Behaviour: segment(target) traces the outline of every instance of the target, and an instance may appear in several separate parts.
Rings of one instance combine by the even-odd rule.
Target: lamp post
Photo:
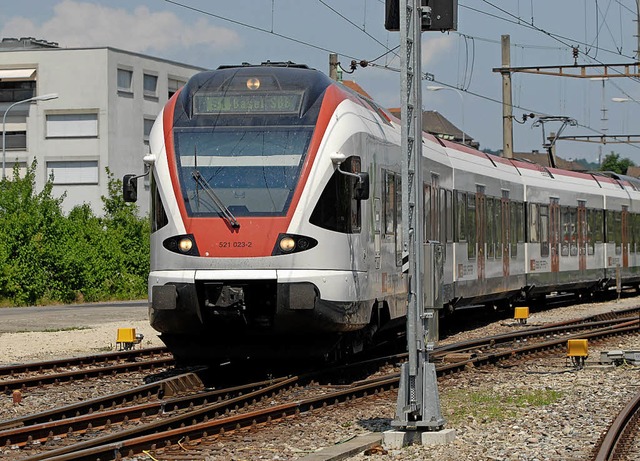
[[[459,96],[461,100],[461,109],[462,127],[461,132],[462,130],[462,143],[465,144],[464,118],[464,100],[462,92],[457,89],[448,87],[436,86],[426,86],[427,90],[431,91],[435,91],[446,90],[455,91]]]
[[[3,117],[2,145],[2,180],[6,179],[6,117],[9,111],[14,107],[20,104],[26,103],[34,101],[41,101],[59,98],[57,93],[53,93],[34,97],[27,99],[18,101],[10,105],[5,111]]]

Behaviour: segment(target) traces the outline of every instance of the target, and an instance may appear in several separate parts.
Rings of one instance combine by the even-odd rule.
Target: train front
[[[317,288],[305,277],[314,265],[312,252],[319,242],[315,237],[290,232],[292,220],[332,111],[338,102],[330,103],[326,95],[333,82],[321,73],[302,66],[263,65],[221,68],[194,76],[166,106],[151,134],[152,254],[149,288],[151,324],[178,358],[188,360],[268,355],[308,354],[294,344],[299,340],[316,350],[329,348],[345,322],[344,315],[330,308],[324,311],[317,306]]]

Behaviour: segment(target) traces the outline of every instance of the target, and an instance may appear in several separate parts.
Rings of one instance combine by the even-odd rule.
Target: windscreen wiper
[[[209,197],[220,211],[223,217],[228,221],[232,228],[236,229],[240,229],[240,224],[235,217],[228,208],[215,193],[213,189],[204,178],[197,169],[192,171],[192,176],[195,181],[203,190]]]

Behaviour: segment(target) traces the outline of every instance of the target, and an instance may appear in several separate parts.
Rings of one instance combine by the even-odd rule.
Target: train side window
[[[550,253],[549,240],[550,221],[549,220],[549,207],[546,205],[540,205],[539,209],[540,219],[539,218],[540,223],[539,230],[540,230],[539,239],[541,245],[540,250],[541,257],[548,257]]]
[[[402,250],[403,246],[402,241],[403,237],[402,226],[402,184],[400,175],[395,175],[395,213],[396,225],[395,229],[396,255],[396,265],[401,267],[402,263]]]
[[[361,201],[355,197],[355,188],[357,179],[352,176],[348,176],[338,171],[335,171],[323,191],[310,217],[310,222],[315,225],[333,231],[345,233],[359,233],[361,229]],[[350,156],[342,164],[343,171],[354,172],[360,172],[360,157]]]
[[[511,255],[512,259],[517,257],[517,244],[523,242],[523,232],[522,207],[522,203],[514,201],[510,202],[510,212],[511,216],[510,225],[511,229],[510,230]]]
[[[466,242],[466,193],[462,192],[456,192],[456,202],[455,206],[456,218],[456,224],[457,242]]]
[[[562,234],[561,245],[561,256],[565,257],[569,256],[570,230],[571,225],[570,216],[570,212],[569,207],[561,207],[561,230]]]
[[[529,243],[539,243],[539,205],[535,203],[529,203]]]
[[[615,252],[617,255],[621,254],[622,238],[622,213],[617,210],[614,214],[614,224],[615,246]]]
[[[154,232],[168,224],[168,218],[159,193],[153,173],[151,173],[150,186],[150,190],[152,199],[151,206],[151,231]]]
[[[396,197],[395,188],[395,174],[385,170],[384,175],[383,202],[384,230],[384,235],[394,235],[395,231],[395,201]]]
[[[445,190],[446,202],[445,208],[446,232],[446,242],[453,242],[454,237],[453,228],[453,204],[452,199],[453,195],[451,190]]]
[[[439,201],[440,217],[439,242],[445,242],[446,240],[446,197],[444,189],[440,188],[439,191]]]
[[[596,210],[590,209],[586,209],[586,236],[587,254],[592,256],[595,252],[595,248],[594,244],[595,240],[595,224],[594,226],[595,221],[594,219]]]
[[[502,258],[503,246],[503,233],[502,210],[502,200],[499,198],[494,198],[494,210],[495,214],[494,221],[495,248],[495,255],[496,259]]]
[[[569,232],[570,256],[578,256],[577,239],[577,208],[573,207],[569,207]]]
[[[432,240],[431,225],[432,216],[431,211],[431,185],[425,184],[423,189],[424,199],[424,241]]]
[[[439,187],[439,176],[435,174],[431,174],[431,215],[432,219],[430,224],[431,226],[431,239],[438,241],[442,241],[439,233],[440,231],[440,223],[441,209],[438,195]]]
[[[467,232],[466,230],[468,244],[467,248],[468,252],[468,259],[475,259],[476,255],[476,243],[477,239],[476,218],[476,197],[472,194],[467,194],[467,211],[466,216]]]
[[[495,238],[495,226],[494,203],[494,199],[490,197],[487,197],[486,202],[487,213],[486,214],[486,232],[487,254],[487,258],[493,259],[495,256],[494,248]]]
[[[593,218],[592,230],[594,242],[599,243],[604,243],[604,214],[603,210],[592,210]]]
[[[606,229],[605,238],[607,243],[611,243],[615,242],[615,230],[613,212],[609,210],[606,210]]]

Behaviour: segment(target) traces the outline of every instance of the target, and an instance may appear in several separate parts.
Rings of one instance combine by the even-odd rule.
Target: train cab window
[[[457,192],[456,195],[455,214],[456,212],[456,242],[464,242],[467,240],[466,233],[466,193],[462,192]]]
[[[548,257],[550,253],[549,238],[550,225],[549,214],[549,207],[546,205],[540,205],[539,208],[539,230],[540,252],[541,257]]]
[[[345,233],[358,233],[361,229],[361,200],[356,198],[356,188],[357,178],[342,173],[336,170],[333,174],[322,193],[320,198],[311,215],[310,222],[315,225],[333,231]],[[341,164],[341,170],[354,173],[361,171],[360,162],[360,157],[350,156]]]
[[[168,224],[168,218],[159,193],[156,182],[151,172],[150,191],[152,199],[151,202],[151,211],[150,215],[151,219],[151,231],[154,232]]]

